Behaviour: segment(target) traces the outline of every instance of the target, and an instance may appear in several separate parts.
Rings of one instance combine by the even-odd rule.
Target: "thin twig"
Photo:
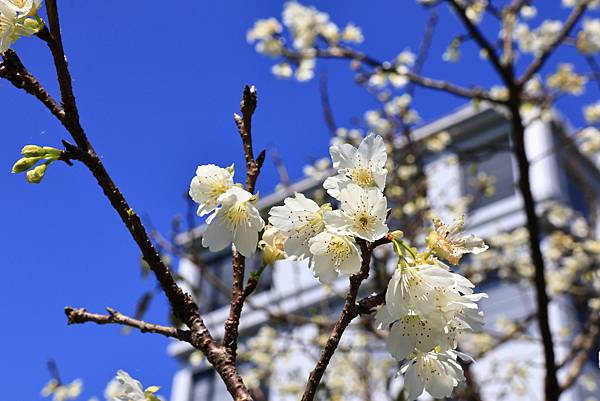
[[[111,308],[107,307],[108,315],[92,313],[83,308],[79,308],[65,307],[65,313],[67,316],[69,324],[82,324],[88,322],[93,322],[100,325],[111,324],[127,326],[138,329],[141,333],[154,333],[188,342],[190,341],[190,331],[177,329],[176,327],[171,327],[154,324],[138,319],[127,316]]]
[[[343,308],[335,325],[328,339],[314,368],[310,373],[301,401],[311,401],[313,400],[324,373],[330,361],[338,346],[344,332],[353,319],[359,314],[359,309],[356,303],[357,296],[361,283],[369,276],[369,267],[371,259],[372,249],[370,245],[364,241],[360,241],[361,253],[362,261],[360,273],[350,277],[350,285]]]
[[[236,250],[232,250],[232,265],[233,275],[230,308],[229,314],[224,324],[224,333],[222,344],[235,361],[237,354],[237,347],[240,319],[245,299],[253,292],[258,283],[258,278],[251,275],[244,289],[245,266],[245,258]],[[252,117],[257,105],[257,96],[255,88],[245,85],[242,100],[240,104],[241,115],[233,114],[242,141],[246,163],[246,189],[250,194],[254,192],[256,182],[266,155],[264,149],[256,159],[253,152],[252,133]]]

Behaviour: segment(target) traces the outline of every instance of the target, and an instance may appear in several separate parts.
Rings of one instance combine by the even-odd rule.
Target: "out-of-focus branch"
[[[190,330],[181,330],[174,327],[164,326],[150,323],[127,316],[111,308],[107,307],[108,315],[92,313],[83,308],[79,308],[65,307],[65,313],[67,316],[69,324],[82,324],[88,322],[93,322],[100,325],[113,324],[126,326],[138,329],[141,333],[154,333],[188,342],[190,341]]]
[[[587,63],[590,68],[592,75],[599,89],[600,89],[600,66],[593,56],[591,55],[590,55],[585,57],[585,59]]]
[[[319,89],[320,97],[324,120],[327,127],[330,132],[331,136],[336,136],[337,126],[333,113],[330,101],[328,89],[327,84],[328,83],[326,73],[321,73],[319,81]]]
[[[561,30],[555,38],[553,42],[551,42],[541,54],[534,59],[521,78],[517,81],[520,86],[525,85],[543,66],[547,60],[568,35],[587,9],[588,6],[591,0],[583,0],[573,9]]]
[[[589,322],[589,328],[586,333],[580,333],[573,342],[572,348],[575,353],[564,380],[560,385],[561,391],[564,391],[570,388],[577,380],[587,361],[590,354],[600,337],[600,316],[598,312],[594,312]],[[566,363],[570,359],[569,355],[560,366]]]
[[[513,0],[510,4],[503,9],[501,13],[502,27],[502,42],[503,46],[502,63],[509,68],[513,68],[514,55],[513,42],[513,36],[514,26],[518,14],[522,7],[526,4],[526,0]]]
[[[371,245],[364,241],[360,241],[362,261],[360,273],[350,277],[350,285],[342,311],[322,351],[318,361],[315,367],[310,374],[301,401],[313,401],[318,387],[330,361],[338,346],[344,332],[353,319],[359,314],[359,310],[356,300],[361,283],[368,277],[372,251]]]
[[[365,54],[349,48],[336,47],[327,49],[311,49],[304,51],[295,51],[287,49],[283,51],[283,56],[291,60],[297,60],[305,58],[327,58],[353,60],[362,62],[374,68],[377,68],[384,72],[398,74],[398,72],[388,63],[381,62]],[[401,75],[406,77],[409,81],[426,88],[442,91],[463,98],[485,100],[499,104],[505,104],[506,102],[493,98],[482,89],[477,87],[471,88],[462,87],[451,83],[422,76],[410,71],[405,71]]]
[[[520,114],[521,98],[521,90],[512,81],[509,86],[510,96],[511,128],[512,147],[513,153],[517,161],[519,175],[518,182],[518,187],[523,199],[523,206],[526,217],[527,228],[529,233],[529,247],[534,268],[533,284],[535,288],[538,327],[540,331],[544,353],[545,373],[545,401],[557,401],[560,395],[560,388],[558,383],[554,347],[554,341],[549,322],[549,307],[550,299],[548,295],[545,274],[545,263],[540,244],[541,240],[540,224],[536,212],[536,203],[532,193],[530,178],[530,165],[525,146],[525,128]]]
[[[471,36],[483,50],[485,50],[492,65],[507,84],[510,79],[510,75],[501,62],[495,48],[486,38],[483,33],[471,19],[467,16],[466,9],[456,0],[448,0],[451,7],[456,13],[463,24]]]

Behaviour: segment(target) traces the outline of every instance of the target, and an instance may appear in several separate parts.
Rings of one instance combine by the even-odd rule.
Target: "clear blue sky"
[[[305,84],[276,80],[270,73],[271,60],[257,54],[245,41],[245,32],[257,18],[280,15],[283,1],[235,0],[220,2],[189,2],[169,10],[163,1],[124,2],[113,0],[93,1],[61,0],[60,5],[64,38],[83,124],[109,171],[137,213],[150,216],[157,227],[167,231],[172,217],[185,212],[184,194],[197,164],[212,163],[228,165],[234,160],[241,168],[241,145],[232,120],[244,83],[256,84],[260,98],[254,126],[256,148],[277,148],[293,179],[299,177],[308,159],[327,155],[328,133],[322,119],[317,80]],[[83,399],[102,394],[105,385],[119,367],[146,383],[160,385],[168,397],[176,364],[166,353],[167,340],[156,335],[142,334],[121,335],[117,327],[89,325],[67,326],[62,307],[70,305],[101,312],[106,305],[131,314],[138,297],[155,283],[139,278],[138,250],[90,175],[82,166],[52,165],[42,185],[27,185],[22,175],[10,175],[10,168],[25,143],[58,146],[67,133],[37,101],[3,81],[0,85],[0,107],[3,116],[0,140],[0,185],[3,189],[1,247],[4,258],[0,302],[1,319],[0,372],[4,400],[39,400],[39,390],[49,378],[45,365],[48,358],[55,358],[66,381],[81,377],[86,387]],[[426,16],[414,1],[383,0],[367,3],[357,0],[312,2],[342,24],[352,21],[363,28],[366,41],[361,47],[377,58],[390,59],[406,47],[417,49]],[[455,79],[464,84],[495,84],[489,68],[468,45],[464,50],[465,61],[455,66],[443,63],[440,55],[458,29],[453,17],[442,19],[425,73],[430,76]],[[346,62],[320,62],[319,70],[328,72],[331,101],[338,124],[346,125],[376,105],[372,97],[352,83],[352,75]],[[15,46],[26,65],[56,95],[50,56],[41,40],[22,40]],[[426,121],[463,104],[462,100],[419,91],[415,103]],[[268,193],[276,183],[276,171],[268,161],[260,178],[259,189]],[[152,308],[147,320],[164,323],[168,311],[162,297]],[[560,103],[576,124],[581,123],[578,98]],[[543,15],[564,16],[557,0]],[[585,98],[587,103],[598,98],[597,88],[589,85]]]

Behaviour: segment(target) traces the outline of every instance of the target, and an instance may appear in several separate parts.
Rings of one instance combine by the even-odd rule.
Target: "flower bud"
[[[399,230],[394,230],[396,231],[389,232],[387,235],[390,240],[398,240],[402,238],[404,234],[403,231]]]
[[[30,183],[36,183],[34,184],[40,183],[44,176],[47,168],[47,164],[45,163],[35,167],[34,169],[27,171],[27,181]]]
[[[40,19],[28,18],[23,21],[24,28],[25,27],[27,31],[27,32],[32,34],[38,32],[43,26],[44,25],[42,20]]]
[[[12,169],[12,173],[20,173],[25,171],[34,166],[41,158],[42,157],[24,157],[20,159],[13,165]]]
[[[60,149],[52,148],[54,147],[44,146],[43,149],[45,153],[46,158],[59,158],[62,152]]]
[[[26,157],[41,157],[45,155],[45,153],[44,148],[41,147],[37,145],[27,145],[22,148],[21,153]]]

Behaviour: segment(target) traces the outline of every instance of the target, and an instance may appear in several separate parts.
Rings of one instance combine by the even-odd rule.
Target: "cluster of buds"
[[[26,172],[26,178],[29,183],[38,184],[44,178],[47,168],[51,163],[59,159],[62,155],[62,151],[53,147],[33,145],[26,145],[21,151],[23,157],[16,161],[12,168],[12,173],[19,173]]]

